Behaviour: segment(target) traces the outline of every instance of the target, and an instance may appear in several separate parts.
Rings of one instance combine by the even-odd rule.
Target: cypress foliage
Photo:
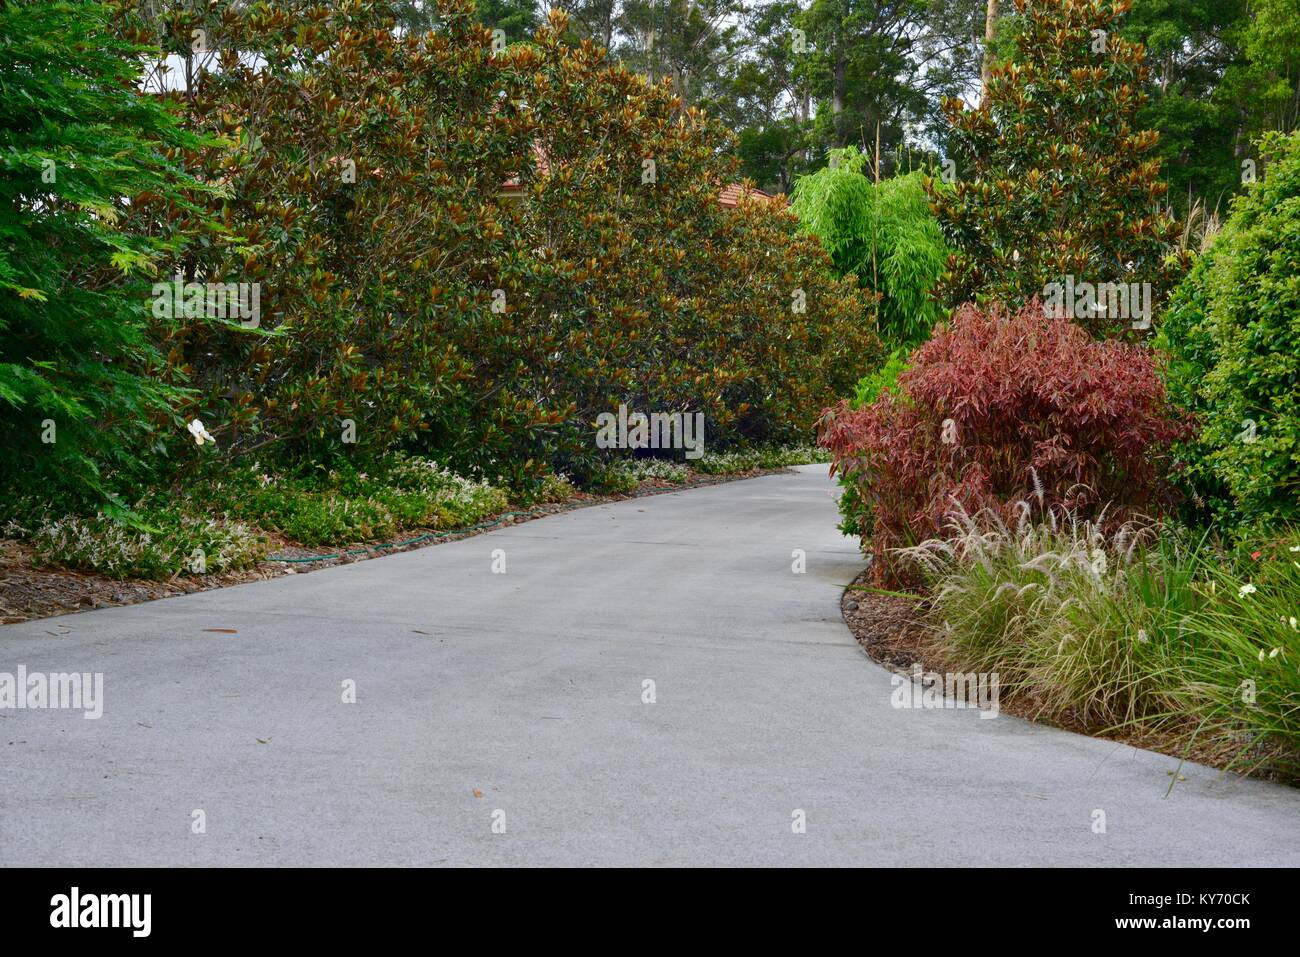
[[[166,151],[191,142],[164,107],[138,90],[142,48],[113,34],[108,6],[94,2],[10,2],[0,6],[0,484],[67,489],[98,497],[105,495],[127,474],[139,468],[164,425],[171,426],[179,389],[157,377],[160,358],[149,337],[150,290],[157,268],[176,255],[186,238],[161,223],[143,223],[130,213],[136,199],[147,194],[188,207],[185,191],[203,188],[174,169]]]

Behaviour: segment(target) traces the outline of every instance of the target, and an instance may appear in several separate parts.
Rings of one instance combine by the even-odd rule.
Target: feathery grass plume
[[[1028,469],[1032,479],[1034,493],[1041,508],[1044,504],[1044,489],[1035,467],[1032,466]]]
[[[1300,533],[1289,531],[1243,558],[1187,531],[1144,518],[1102,523],[1058,507],[1009,534],[989,511],[954,516],[944,536],[896,551],[920,570],[930,588],[924,655],[928,666],[939,670],[999,672],[1004,699],[1036,717],[1077,730],[1114,735],[1228,767],[1300,779],[1300,627],[1289,624],[1300,607],[1300,563],[1287,549],[1300,546]]]

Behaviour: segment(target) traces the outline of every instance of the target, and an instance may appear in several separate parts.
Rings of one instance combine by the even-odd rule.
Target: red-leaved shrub
[[[1018,501],[1029,501],[1037,511],[1061,506],[1085,512],[1108,505],[1111,514],[1156,513],[1170,500],[1166,478],[1170,445],[1188,429],[1168,401],[1151,352],[1141,347],[1114,341],[1096,341],[1069,320],[1046,317],[1037,299],[1013,315],[998,305],[986,312],[967,304],[912,356],[910,368],[899,377],[900,388],[855,411],[846,401],[822,414],[819,442],[833,453],[832,474],[843,475],[855,500],[864,544],[872,548],[879,582],[894,578],[887,550],[939,534],[955,499],[971,513],[987,507],[1010,517]]]

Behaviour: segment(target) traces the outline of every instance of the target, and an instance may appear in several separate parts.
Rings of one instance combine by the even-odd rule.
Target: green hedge
[[[1272,135],[1262,143],[1265,175],[1234,201],[1222,231],[1177,290],[1166,313],[1157,342],[1169,356],[1166,377],[1172,397],[1199,416],[1198,438],[1181,448],[1185,480],[1197,504],[1226,528],[1242,531],[1254,527],[1300,522],[1300,280],[1300,132],[1288,136]]]

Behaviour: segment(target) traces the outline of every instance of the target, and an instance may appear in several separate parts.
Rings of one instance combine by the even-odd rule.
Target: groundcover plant
[[[53,867],[14,899],[17,925],[202,937],[175,902],[190,881],[226,913],[251,892],[300,905],[304,888],[198,869],[225,867],[521,866],[1266,867],[1300,862],[1300,40],[1299,0],[565,0],[0,0],[0,866]],[[988,909],[999,890],[1068,928],[1241,929],[1252,921],[1251,885],[1187,873],[1134,880],[1119,872],[1099,880],[890,886],[888,902]],[[93,868],[196,868],[117,881]],[[372,910],[380,888],[352,882],[350,906]],[[343,875],[322,883],[319,903],[342,903]]]

